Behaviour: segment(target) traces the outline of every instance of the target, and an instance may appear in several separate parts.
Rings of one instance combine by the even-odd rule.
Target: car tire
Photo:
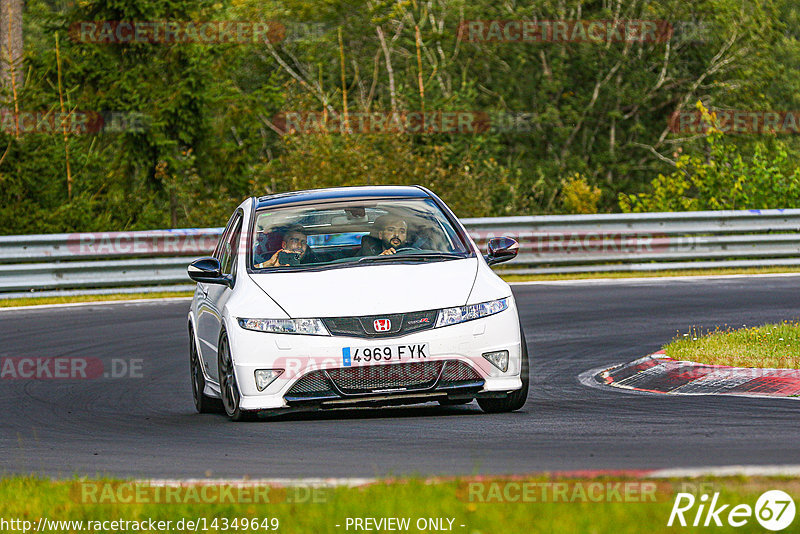
[[[232,421],[241,421],[250,420],[255,416],[253,412],[242,410],[240,404],[241,397],[236,378],[227,334],[224,330],[221,335],[218,350],[218,367],[220,386],[221,399],[224,411]]]
[[[529,388],[529,362],[526,339],[521,329],[520,335],[521,339],[521,371],[520,375],[522,383],[522,387],[518,390],[512,392],[503,398],[478,398],[477,400],[480,407],[485,413],[501,413],[514,411],[523,407],[527,399]]]
[[[190,347],[189,351],[190,361],[190,376],[192,383],[192,389],[194,404],[198,413],[222,413],[223,408],[220,399],[215,398],[205,395],[204,391],[206,383],[195,341],[193,329],[190,325],[189,330],[189,341]]]

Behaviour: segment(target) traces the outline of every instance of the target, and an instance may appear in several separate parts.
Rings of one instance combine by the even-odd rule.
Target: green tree
[[[698,108],[705,122],[711,125],[705,137],[706,153],[681,154],[676,161],[676,170],[666,175],[661,174],[651,182],[651,192],[619,195],[620,206],[623,212],[692,211],[703,210],[786,208],[800,208],[800,169],[788,156],[785,144],[779,138],[754,142],[752,155],[746,155],[740,146],[729,141],[717,126],[716,114],[710,113],[698,102]]]

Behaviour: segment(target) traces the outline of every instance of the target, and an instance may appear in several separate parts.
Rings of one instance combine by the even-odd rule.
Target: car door
[[[200,341],[200,349],[206,373],[213,381],[218,381],[217,364],[217,353],[219,338],[221,330],[222,310],[232,291],[227,285],[217,284],[199,283],[198,288],[201,293],[201,302],[198,308],[198,337]],[[235,276],[236,255],[238,251],[238,245],[241,233],[243,215],[240,209],[233,215],[226,228],[214,253],[214,257],[220,261],[222,273]]]

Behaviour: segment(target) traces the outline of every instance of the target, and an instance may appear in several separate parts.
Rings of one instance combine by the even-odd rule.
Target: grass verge
[[[91,295],[58,296],[52,297],[33,297],[4,299],[0,299],[0,308],[11,307],[39,305],[110,301],[127,300],[134,300],[175,297],[192,297],[192,292],[159,292],[155,293],[125,293],[113,294]]]
[[[157,494],[156,488],[107,480],[55,482],[31,477],[0,479],[0,517],[6,520],[18,518],[31,522],[33,532],[41,517],[51,521],[82,521],[71,525],[49,525],[48,532],[110,531],[125,532],[138,531],[128,525],[119,525],[115,528],[92,528],[88,521],[171,521],[168,532],[221,531],[252,532],[275,531],[273,519],[277,519],[279,533],[343,533],[357,530],[348,526],[348,518],[408,518],[410,525],[406,532],[435,531],[431,528],[419,529],[416,522],[430,518],[441,520],[444,530],[459,533],[543,532],[609,533],[674,532],[676,527],[666,527],[678,492],[696,494],[696,506],[684,514],[689,525],[694,521],[701,495],[719,493],[718,504],[755,506],[758,497],[766,490],[781,489],[797,500],[800,495],[800,482],[795,478],[726,478],[649,480],[618,478],[569,479],[533,478],[432,481],[418,480],[388,481],[358,488],[298,488],[238,491],[227,493],[220,487],[204,492],[199,486],[178,488],[171,499],[163,486]],[[751,516],[744,528],[716,527],[713,532],[763,532],[755,517]],[[197,522],[199,528],[187,525],[187,521]],[[247,528],[242,528],[242,518],[247,519]],[[258,519],[256,528],[252,528],[252,519]],[[145,527],[144,532],[159,531]],[[383,533],[389,529],[373,529]]]
[[[754,368],[769,368],[796,369],[800,368],[800,323],[788,321],[782,323],[737,329],[727,328],[704,332],[694,328],[678,337],[672,342],[664,347],[667,356],[677,360],[684,360],[707,364]]]
[[[520,275],[505,274],[501,271],[496,271],[506,282],[547,281],[593,279],[649,278],[662,277],[689,276],[749,275],[762,274],[795,273],[800,274],[800,269],[789,267],[773,267],[769,268],[733,268],[670,270],[631,272],[603,272],[560,274]]]

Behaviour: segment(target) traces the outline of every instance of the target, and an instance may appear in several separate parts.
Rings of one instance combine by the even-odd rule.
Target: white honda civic
[[[195,405],[199,412],[223,411],[235,421],[259,414],[306,410],[437,402],[445,406],[476,401],[485,412],[509,412],[523,407],[529,390],[529,365],[526,346],[511,288],[488,267],[517,256],[518,243],[510,238],[491,239],[484,257],[457,218],[437,196],[423,187],[376,186],[312,190],[247,199],[234,211],[212,256],[193,261],[187,271],[197,285],[188,318],[192,385]]]

